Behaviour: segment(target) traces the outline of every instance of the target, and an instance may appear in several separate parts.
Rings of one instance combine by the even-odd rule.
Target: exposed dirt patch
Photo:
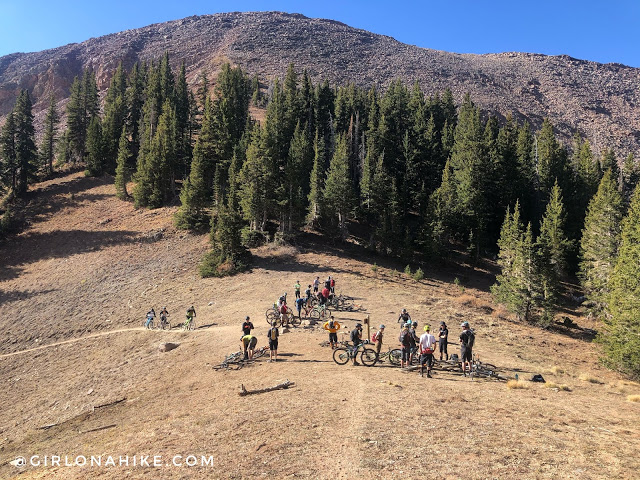
[[[7,463],[19,455],[162,455],[165,461],[176,455],[213,455],[214,467],[50,467],[26,468],[18,478],[315,478],[415,478],[435,475],[442,478],[633,478],[639,470],[640,404],[626,401],[628,396],[640,394],[640,386],[599,367],[597,347],[567,330],[546,331],[513,322],[486,294],[491,277],[489,271],[425,269],[426,279],[418,283],[392,271],[404,268],[347,248],[325,247],[312,239],[283,256],[278,249],[257,249],[253,270],[230,278],[201,280],[195,267],[207,247],[207,236],[193,236],[172,228],[172,208],[141,212],[116,199],[110,179],[86,179],[77,173],[40,185],[29,228],[0,246],[0,323],[5,334],[0,345],[0,405],[0,478],[11,478],[20,471]],[[251,315],[261,346],[266,342],[265,310],[285,290],[293,297],[293,284],[299,279],[304,285],[330,274],[337,278],[337,291],[353,295],[366,311],[335,315],[344,326],[343,336],[368,313],[374,324],[387,324],[386,348],[396,346],[398,311],[405,306],[420,325],[447,320],[454,343],[460,321],[467,319],[476,330],[476,351],[483,360],[498,365],[505,374],[526,381],[536,372],[571,391],[530,383],[528,389],[509,390],[502,382],[470,380],[454,373],[437,372],[431,380],[384,365],[371,368],[335,365],[329,349],[319,345],[327,335],[317,328],[296,328],[280,337],[280,363],[267,363],[266,357],[239,371],[213,371],[226,354],[239,349],[240,325],[245,315]],[[196,307],[198,329],[192,332],[140,330],[145,311],[166,305],[175,324],[191,304]],[[240,383],[250,390],[276,385],[287,378],[297,384],[293,388],[240,398]],[[180,343],[180,348],[163,353],[157,350],[162,342]],[[580,327],[598,328],[583,318],[569,313]],[[125,401],[104,408],[92,409],[124,397]],[[463,277],[464,292],[451,281]],[[586,375],[603,383],[579,380]]]

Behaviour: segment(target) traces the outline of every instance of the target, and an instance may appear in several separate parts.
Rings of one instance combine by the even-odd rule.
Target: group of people
[[[429,325],[423,326],[424,333],[418,337],[416,331],[418,323],[412,320],[406,309],[402,309],[398,321],[401,325],[401,332],[398,339],[402,347],[401,369],[412,364],[414,355],[419,354],[420,376],[424,376],[424,367],[427,366],[427,377],[431,379],[431,373],[435,359],[436,343],[439,347],[439,360],[449,360],[448,347],[448,339],[449,331],[445,321],[441,321],[437,339],[432,333]],[[472,350],[475,339],[475,334],[470,328],[469,322],[465,321],[461,325],[460,344],[463,375],[467,376],[467,372],[471,373]],[[338,346],[337,333],[341,326],[332,315],[329,320],[322,327],[329,332],[329,342],[332,349]],[[355,348],[364,342],[362,336],[363,327],[361,323],[357,323],[351,332],[350,339]],[[384,336],[385,325],[381,324],[378,329],[372,336],[371,341],[375,344],[376,352],[380,354]],[[354,355],[352,364],[359,365]]]
[[[194,324],[195,326],[194,320],[196,316],[196,312],[194,306],[191,306],[186,312],[186,320],[184,326],[188,328],[192,328]],[[156,317],[156,313],[153,307],[148,311],[146,315],[146,319],[144,324],[145,328],[151,328]],[[168,319],[169,313],[166,306],[161,309],[159,315],[161,328],[163,328],[167,325],[169,325]]]
[[[294,285],[295,301],[294,301],[298,316],[302,320],[302,310],[304,309],[306,314],[312,308],[311,301],[315,296],[321,305],[326,304],[330,297],[335,294],[335,280],[332,276],[328,276],[327,280],[324,281],[324,287],[320,291],[320,278],[318,275],[315,280],[306,288],[304,298],[301,294],[301,285],[299,279]],[[287,292],[280,296],[276,304],[282,325],[288,325],[289,315],[293,314],[292,310],[287,304]]]
[[[446,322],[441,321],[437,337],[431,333],[430,325],[424,325],[422,336],[417,335],[418,322],[412,320],[406,308],[403,308],[398,318],[401,330],[398,340],[402,347],[401,369],[412,364],[414,355],[419,355],[420,376],[424,376],[424,370],[426,365],[426,376],[430,378],[435,359],[434,355],[438,348],[440,361],[449,360],[448,345],[449,330]],[[294,286],[296,308],[300,317],[302,308],[308,306],[313,294],[317,297],[321,303],[325,303],[335,292],[335,280],[330,275],[324,283],[324,288],[320,292],[320,279],[318,275],[305,291],[305,296],[301,296],[301,284],[297,280]],[[470,328],[469,322],[465,321],[461,325],[462,331],[459,338],[460,342],[462,369],[465,376],[471,373],[472,350],[476,334]],[[258,339],[250,332],[255,328],[248,315],[242,325],[241,346],[245,359],[252,359]],[[277,321],[273,321],[267,333],[270,353],[270,361],[277,361],[278,343],[280,333]],[[341,328],[341,324],[332,316],[323,325],[323,329],[329,333],[329,342],[332,349],[339,347],[337,333]],[[288,325],[288,316],[291,312],[287,305],[287,293],[278,298],[276,305],[282,326]],[[357,323],[350,334],[351,343],[356,347],[364,343],[362,323]],[[385,325],[381,324],[370,340],[375,344],[376,353],[380,354],[385,332]],[[359,365],[354,355],[352,364]]]
[[[311,299],[314,294],[320,303],[326,303],[330,295],[335,294],[335,279],[329,276],[325,282],[323,290],[319,293],[320,279],[318,275],[313,283],[308,285],[303,298],[301,295],[301,285],[299,279],[294,285],[294,290],[296,299],[295,303],[299,318],[301,318],[301,311],[310,307]],[[248,315],[242,325],[241,346],[245,359],[252,359],[257,343],[257,337],[250,333],[255,328]],[[278,324],[275,320],[271,322],[271,327],[267,332],[270,354],[269,362],[277,362],[278,341],[280,332],[278,328]],[[277,298],[276,307],[280,317],[280,322],[283,327],[289,325],[289,317],[292,313],[287,304],[287,292]],[[337,336],[335,342],[337,345]]]

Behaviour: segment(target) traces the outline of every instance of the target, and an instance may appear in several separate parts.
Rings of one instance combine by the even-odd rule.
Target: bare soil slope
[[[86,179],[79,173],[40,184],[27,213],[32,222],[26,230],[0,245],[0,325],[4,333],[0,345],[0,478],[95,478],[415,478],[635,478],[640,468],[640,403],[627,402],[627,395],[640,393],[640,387],[598,367],[597,350],[578,329],[546,331],[514,323],[496,308],[486,290],[492,279],[489,272],[463,266],[454,271],[426,270],[426,279],[417,283],[391,271],[395,267],[351,249],[328,248],[311,239],[298,249],[257,249],[252,271],[227,279],[199,279],[195,265],[207,247],[207,238],[174,230],[170,208],[141,212],[115,198],[111,179]],[[345,334],[368,313],[374,324],[387,323],[385,347],[396,347],[398,311],[405,306],[420,325],[447,320],[455,342],[461,319],[469,320],[477,332],[476,352],[508,375],[527,379],[537,372],[569,391],[526,382],[528,388],[509,390],[502,381],[472,381],[457,374],[437,372],[431,380],[383,364],[372,368],[335,365],[329,349],[319,345],[327,337],[321,329],[297,327],[280,338],[281,362],[269,363],[264,359],[238,371],[216,371],[211,367],[239,348],[240,325],[245,315],[251,315],[262,346],[266,341],[265,310],[282,291],[292,292],[296,279],[306,284],[332,273],[337,279],[337,290],[356,297],[367,311],[337,315]],[[74,467],[16,467],[8,463],[19,456],[67,455],[71,461],[78,456],[130,456],[130,466]],[[145,311],[166,305],[175,324],[191,304],[196,307],[198,327],[194,332],[141,330]],[[163,466],[176,455],[213,456],[214,466]],[[240,384],[251,390],[271,386],[287,378],[297,384],[292,389],[239,397]],[[133,455],[162,455],[162,467],[133,466]],[[158,344],[169,341],[181,344],[177,349],[160,354]],[[566,312],[583,327],[595,327],[571,312]],[[375,259],[382,265],[375,274],[370,267]],[[465,291],[451,282],[461,277]],[[593,381],[579,379],[587,373]]]

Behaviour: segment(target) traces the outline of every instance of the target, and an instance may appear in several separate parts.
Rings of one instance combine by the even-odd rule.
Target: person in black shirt
[[[250,316],[246,316],[244,323],[242,325],[242,330],[244,335],[248,335],[250,334],[252,329],[254,329],[254,326],[250,320]]]
[[[351,332],[350,339],[354,346],[354,350],[353,363],[354,366],[359,365],[356,359],[355,354],[356,349],[362,342],[361,338],[362,334],[362,330],[363,328],[361,323],[357,323],[355,327]]]
[[[466,376],[466,366],[468,366],[469,374],[471,374],[472,350],[473,345],[475,337],[469,326],[469,322],[466,321],[461,324],[463,330],[460,336],[461,354],[462,367],[463,375]]]
[[[446,324],[443,320],[440,324],[440,328],[438,338],[439,336],[439,340],[440,362],[443,358],[443,354],[445,355],[445,359],[448,360],[449,356],[448,355],[447,347],[448,341],[448,329]]]

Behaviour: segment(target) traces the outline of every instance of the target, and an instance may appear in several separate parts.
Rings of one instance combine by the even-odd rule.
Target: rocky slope
[[[596,151],[612,145],[621,157],[631,152],[640,153],[640,69],[617,64],[601,64],[567,57],[522,53],[507,53],[482,55],[449,53],[404,44],[388,37],[353,28],[335,21],[307,18],[301,15],[268,12],[263,13],[230,13],[192,17],[113,34],[41,52],[12,54],[0,58],[0,118],[11,109],[20,88],[28,88],[34,94],[37,119],[42,117],[50,93],[54,92],[63,105],[73,78],[89,66],[96,70],[100,89],[106,89],[112,72],[121,59],[129,68],[135,61],[157,59],[167,50],[176,66],[184,60],[191,84],[196,83],[199,71],[205,70],[213,75],[222,62],[229,61],[263,77],[283,76],[289,63],[294,62],[299,69],[306,68],[315,81],[326,79],[338,83],[354,82],[364,86],[374,85],[383,87],[397,77],[411,83],[416,79],[428,95],[450,87],[458,100],[467,90],[482,108],[503,116],[510,112],[539,126],[544,117],[550,118],[566,142],[576,129],[590,139]]]

